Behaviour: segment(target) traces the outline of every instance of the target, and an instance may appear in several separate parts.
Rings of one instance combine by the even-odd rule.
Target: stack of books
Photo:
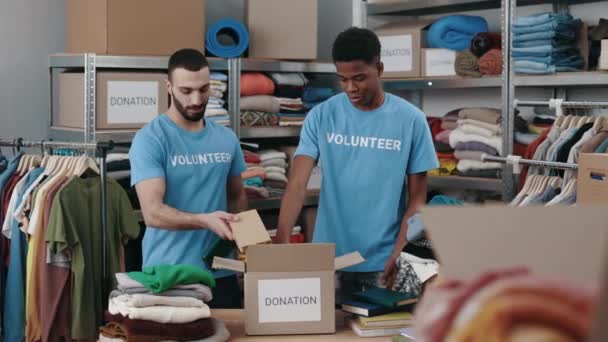
[[[358,336],[365,337],[371,337],[399,335],[402,328],[411,326],[413,317],[411,311],[412,307],[417,301],[417,297],[410,294],[397,292],[386,289],[378,288],[371,288],[364,291],[357,292],[352,295],[353,300],[345,300],[342,304],[342,310],[354,314],[347,323]]]

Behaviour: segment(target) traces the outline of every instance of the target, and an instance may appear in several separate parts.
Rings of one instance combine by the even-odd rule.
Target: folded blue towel
[[[222,81],[226,81],[228,80],[228,76],[226,74],[219,72],[211,72],[210,74],[210,78],[211,80]]]
[[[513,42],[513,47],[527,47],[546,46],[550,46],[554,48],[563,47],[567,46],[574,47],[576,46],[576,39],[557,37],[558,38],[525,41]]]
[[[552,39],[556,38],[559,39],[576,39],[576,31],[560,31],[551,30],[547,31],[523,34],[517,34],[513,35],[513,42],[517,42],[537,40]]]
[[[549,31],[555,31],[559,32],[568,31],[572,31],[576,32],[580,27],[582,23],[580,19],[564,22],[548,22],[543,24],[530,26],[517,26],[512,28],[514,35],[522,34],[542,32]]]
[[[429,29],[427,37],[428,46],[432,48],[442,48],[460,51],[468,49],[473,38],[476,34],[483,32],[488,32],[488,23],[484,18],[476,16],[458,15],[450,15],[442,18],[433,23]]]
[[[516,18],[513,24],[513,27],[523,27],[539,25],[553,22],[560,23],[570,22],[575,19],[569,14],[564,12],[557,13],[553,13],[549,12],[547,13],[541,13],[528,16],[523,16]]]
[[[578,55],[580,56],[580,50],[576,48],[566,47],[554,48],[550,46],[536,46],[538,47],[515,48],[512,49],[512,57],[526,57],[530,56],[537,57],[545,57],[549,56],[563,58],[561,57],[566,57]]]
[[[320,102],[328,99],[335,94],[334,90],[330,88],[314,87],[306,87],[302,96],[302,100],[305,102]]]

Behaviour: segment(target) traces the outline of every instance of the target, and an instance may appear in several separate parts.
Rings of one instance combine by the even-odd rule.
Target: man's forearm
[[[145,210],[142,210],[145,222],[149,226],[161,229],[172,230],[186,230],[202,228],[205,226],[204,215],[184,212],[164,204],[160,204],[158,207],[151,209],[149,213]]]
[[[307,194],[305,187],[300,187],[295,184],[291,185],[289,183],[285,194],[282,200],[278,225],[277,238],[279,243],[289,243],[292,231],[302,208]]]
[[[424,206],[426,202],[427,192],[427,187],[426,174],[414,175],[408,183],[408,191],[409,195],[407,208],[403,216],[398,236],[393,253],[397,254],[401,252],[407,243],[408,219],[414,215],[418,211],[420,207]]]

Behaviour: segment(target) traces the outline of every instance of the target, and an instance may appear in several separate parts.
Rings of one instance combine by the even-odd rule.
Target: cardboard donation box
[[[608,204],[608,154],[581,154],[579,160],[577,183],[577,204]]]
[[[605,205],[592,206],[560,207],[510,207],[502,206],[480,207],[427,207],[422,209],[424,222],[441,264],[440,275],[441,279],[469,281],[489,272],[510,269],[523,266],[543,279],[553,279],[552,284],[563,284],[564,288],[579,289],[601,288],[602,282],[608,290],[608,212]],[[586,321],[587,333],[591,335],[595,333],[590,327],[601,327],[605,338],[608,332],[605,322],[608,317],[608,293],[599,292],[600,300],[599,311],[607,314],[591,314],[592,322]],[[518,324],[538,324],[538,315],[523,318],[520,314]],[[465,317],[470,317],[490,309],[475,301],[478,308],[473,312],[466,311]],[[486,287],[468,297],[479,299]],[[547,322],[554,329],[560,329],[559,321]],[[487,322],[491,320],[499,322],[501,315],[494,317],[484,316]],[[505,325],[513,317],[506,315]],[[470,302],[461,306],[470,309]],[[432,295],[430,288],[425,295]],[[504,334],[514,332],[506,329]],[[545,289],[550,292],[553,286]],[[479,330],[479,337],[484,333]],[[533,297],[537,300],[542,297]]]
[[[109,129],[138,129],[168,109],[168,96],[165,84],[166,74],[161,72],[114,72],[98,71],[96,79],[96,128],[100,130]],[[83,128],[85,123],[84,112],[84,73],[66,72],[59,74],[58,110],[52,122],[53,126],[72,128]]]
[[[181,0],[177,1],[155,0],[66,0],[67,52],[72,53],[85,53],[92,52],[100,54],[135,55],[170,55],[181,48],[193,48],[204,52],[205,40],[205,0]]]
[[[288,244],[282,245],[260,244],[270,240],[257,212],[250,211],[239,214],[240,221],[231,224],[237,246],[246,252],[246,262],[217,257],[213,258],[213,268],[230,270],[244,273],[245,321],[245,330],[248,335],[310,334],[335,333],[335,286],[334,271],[363,262],[361,255],[357,252],[335,258],[335,244]]]
[[[425,46],[425,42],[424,29],[433,22],[429,20],[411,20],[413,21],[389,23],[378,28],[375,31],[379,38],[381,45],[381,59],[384,65],[383,78],[415,78],[421,76],[421,48]]]
[[[312,60],[317,58],[318,24],[318,0],[249,0],[245,2],[247,26],[250,34],[249,57],[261,59],[279,59]]]

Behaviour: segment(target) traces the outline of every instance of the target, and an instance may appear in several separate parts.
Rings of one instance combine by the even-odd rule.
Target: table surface
[[[266,336],[246,336],[244,329],[244,310],[240,309],[217,309],[212,311],[212,317],[224,322],[231,334],[231,341],[282,341],[295,342],[315,340],[316,341],[350,341],[360,338],[348,327],[344,326],[344,318],[349,315],[341,311],[336,311],[336,334],[308,335],[288,335]],[[376,338],[365,338],[364,341],[391,341],[393,337],[378,337]]]

